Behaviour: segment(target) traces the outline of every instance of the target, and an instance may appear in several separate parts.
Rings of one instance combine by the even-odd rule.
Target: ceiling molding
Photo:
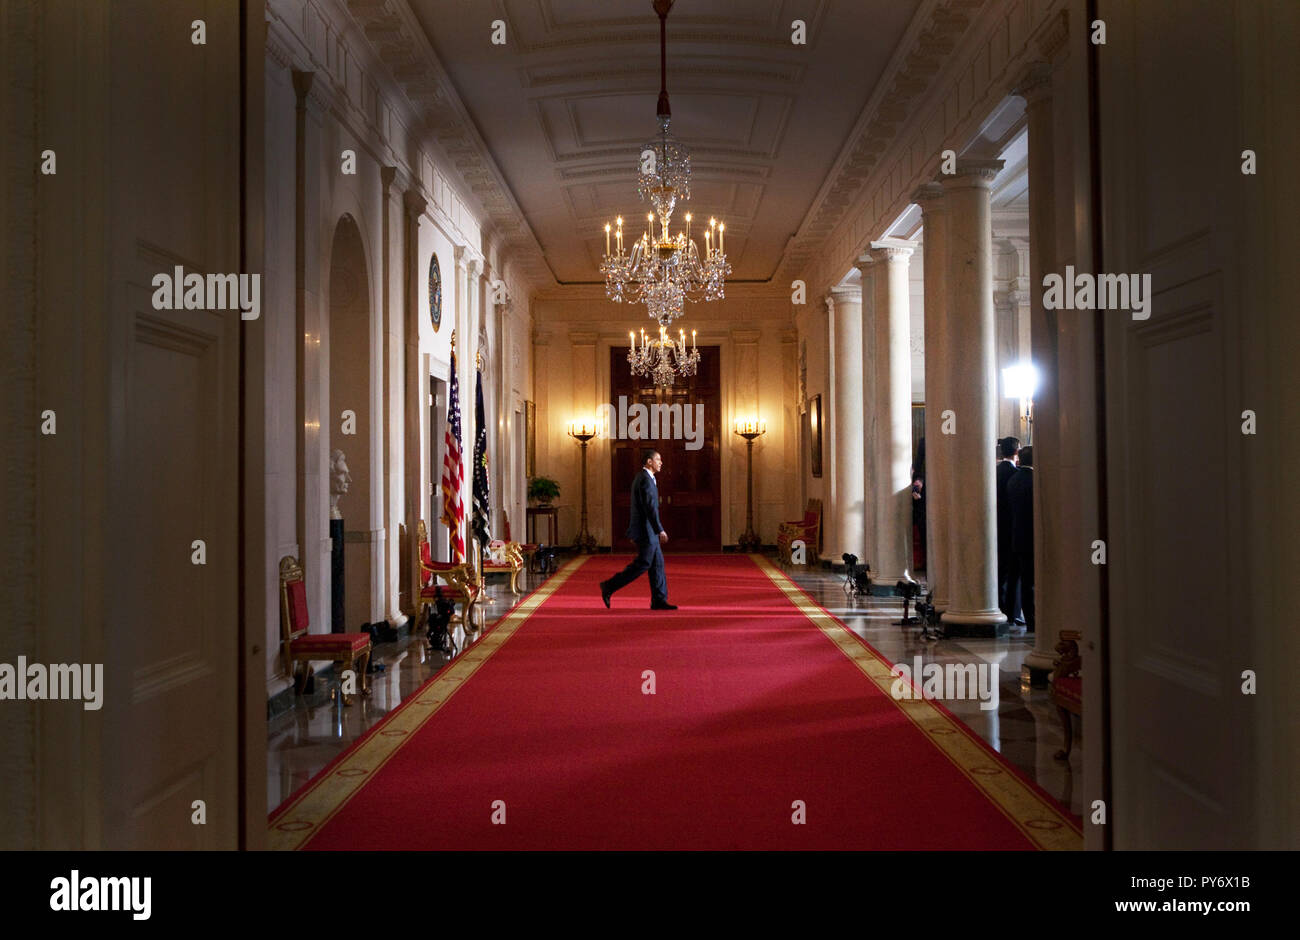
[[[442,65],[406,0],[346,0],[346,7],[379,60],[425,122],[425,129],[438,143],[486,213],[483,227],[485,240],[491,240],[499,250],[509,252],[510,259],[534,287],[541,288],[557,283],[540,245]]]
[[[787,245],[776,275],[782,281],[796,276],[811,266],[862,190],[899,132],[915,113],[915,104],[924,98],[938,78],[947,57],[954,51],[986,0],[923,0],[903,38],[798,231]]]

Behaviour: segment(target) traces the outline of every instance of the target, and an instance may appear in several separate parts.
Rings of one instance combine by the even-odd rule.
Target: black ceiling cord
[[[670,117],[669,97],[666,88],[666,20],[675,0],[653,0],[653,8],[660,18],[661,60],[661,89],[658,100],[657,111],[657,117]]]

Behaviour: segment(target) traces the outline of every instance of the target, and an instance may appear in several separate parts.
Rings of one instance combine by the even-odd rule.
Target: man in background
[[[1017,469],[1015,459],[1019,451],[1019,441],[1012,436],[998,440],[999,459],[997,464],[995,481],[996,495],[998,575],[998,589],[999,607],[1008,621],[1019,622],[1021,617],[1021,604],[1016,591],[1018,576],[1015,556],[1012,548],[1012,526],[1011,509],[1007,489],[1009,481]]]
[[[1033,529],[1033,511],[1032,506],[1033,478],[1032,471],[1033,461],[1032,446],[1027,446],[1019,452],[1019,467],[1010,478],[1007,485],[1008,497],[1011,509],[1011,545],[1022,604],[1028,632],[1035,631]],[[1015,589],[1013,581],[1008,591]]]

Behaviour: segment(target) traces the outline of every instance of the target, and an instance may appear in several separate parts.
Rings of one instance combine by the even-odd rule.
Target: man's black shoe
[[[678,609],[677,605],[673,605],[665,602],[666,603],[652,603],[651,608],[653,610],[676,610]]]
[[[611,593],[606,583],[607,582],[600,582],[600,589],[603,602],[607,609],[610,608],[610,601]]]

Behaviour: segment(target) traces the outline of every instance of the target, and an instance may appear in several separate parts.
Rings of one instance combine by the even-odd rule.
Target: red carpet
[[[617,594],[606,611],[596,584],[626,564],[627,556],[598,556],[566,565],[514,618],[504,620],[277,812],[269,822],[271,847],[325,849],[1014,849],[1082,847],[1076,823],[934,703],[896,703],[865,671],[889,668],[876,654],[812,604],[768,563],[741,556],[669,556],[667,577],[677,612],[651,612],[646,578]],[[656,695],[642,694],[645,669],[655,673]],[[806,806],[806,824],[792,824],[795,800]]]

